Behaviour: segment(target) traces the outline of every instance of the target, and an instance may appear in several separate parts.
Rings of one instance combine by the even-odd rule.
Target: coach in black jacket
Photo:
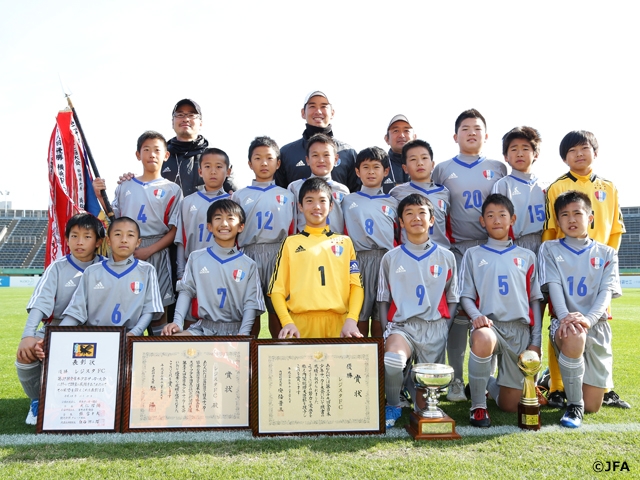
[[[331,122],[335,112],[326,95],[318,90],[307,95],[301,113],[302,118],[306,120],[306,127],[301,139],[288,144],[281,148],[281,167],[276,171],[275,180],[277,185],[286,189],[291,182],[300,179],[309,178],[311,171],[306,162],[306,149],[308,139],[315,134],[322,133],[332,137],[338,148],[339,159],[331,173],[332,179],[347,186],[352,193],[360,189],[360,182],[355,172],[356,151],[349,145],[333,137]]]

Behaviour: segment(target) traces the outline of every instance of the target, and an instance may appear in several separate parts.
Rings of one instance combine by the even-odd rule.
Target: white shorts
[[[397,334],[402,336],[411,348],[412,356],[416,363],[445,363],[445,355],[448,332],[447,320],[443,318],[435,321],[426,321],[419,319],[412,319],[402,322],[388,322],[384,336],[385,340],[391,335]]]

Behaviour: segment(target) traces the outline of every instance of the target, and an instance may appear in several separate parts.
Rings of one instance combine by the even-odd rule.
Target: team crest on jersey
[[[344,251],[344,247],[340,245],[332,245],[331,249],[335,256],[340,257]]]
[[[160,199],[164,197],[166,193],[165,192],[164,190],[160,189],[155,189],[153,192],[154,196],[158,199]]]
[[[605,263],[603,259],[599,257],[593,257],[590,259],[590,263],[593,268],[597,270],[603,268]]]
[[[602,190],[596,190],[594,194],[596,199],[600,202],[604,202],[606,198],[606,192]]]
[[[276,195],[275,200],[276,198],[277,203],[281,205],[281,206],[285,205],[287,201],[287,197],[283,195]]]
[[[440,199],[438,199],[437,204],[438,208],[442,211],[445,212],[446,210],[446,203],[444,200]]]
[[[350,273],[360,273],[358,261],[350,261]]]
[[[382,207],[382,211],[384,214],[384,215],[392,217],[395,215],[394,210],[390,207],[386,205],[383,205]]]
[[[490,180],[494,178],[495,177],[495,173],[491,170],[484,170],[483,172],[483,176],[488,180]]]
[[[73,349],[72,358],[96,358],[97,343],[73,343]]]
[[[525,268],[525,263],[524,259],[517,257],[513,259],[514,264],[520,269]]]
[[[333,192],[332,194],[335,200],[339,203],[341,203],[345,195],[341,192]]]
[[[136,295],[138,295],[143,289],[143,283],[138,281],[136,281],[131,283],[130,284],[130,288],[132,292]]]
[[[235,270],[234,270],[232,275],[235,282],[239,282],[243,280],[245,278],[246,274],[243,270],[237,269]]]
[[[429,268],[430,273],[434,278],[438,278],[442,273],[443,271],[442,267],[436,264],[437,265],[431,265]]]

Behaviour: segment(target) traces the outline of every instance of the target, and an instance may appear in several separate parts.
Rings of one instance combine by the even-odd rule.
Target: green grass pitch
[[[26,318],[24,308],[32,292],[30,288],[0,288],[1,317],[3,333],[0,343],[0,478],[201,478],[338,478],[347,476],[355,478],[615,478],[640,478],[640,396],[639,392],[640,290],[625,289],[623,297],[613,301],[614,374],[615,390],[634,407],[628,411],[604,407],[598,414],[586,415],[582,429],[572,431],[558,427],[561,411],[542,408],[543,429],[538,432],[522,432],[517,429],[515,414],[503,414],[490,400],[489,409],[494,427],[484,430],[468,427],[468,403],[452,404],[442,398],[441,407],[454,418],[463,437],[460,441],[414,442],[402,428],[409,422],[407,409],[396,426],[381,436],[300,437],[255,439],[247,432],[212,432],[202,433],[69,435],[65,436],[33,435],[35,428],[24,424],[29,403],[18,382],[14,366],[15,352]],[[263,317],[261,337],[269,330]],[[609,472],[596,472],[600,465]]]

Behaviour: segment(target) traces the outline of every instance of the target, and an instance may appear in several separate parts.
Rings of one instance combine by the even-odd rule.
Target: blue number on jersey
[[[256,212],[256,216],[258,221],[258,230],[262,229],[267,230],[273,230],[273,227],[271,225],[273,218],[272,212],[268,211],[263,212]],[[262,224],[262,219],[263,213],[266,220],[266,221],[263,228]]]
[[[374,231],[374,221],[371,219],[367,219],[365,222],[365,230],[368,235],[373,235]]]
[[[583,297],[587,295],[588,291],[587,285],[585,283],[586,277],[581,277],[578,283],[576,290],[577,295]],[[574,277],[570,275],[567,279],[569,286],[569,295],[572,296],[574,295]]]
[[[416,295],[419,299],[418,305],[421,306],[423,303],[426,291],[424,286],[419,284],[416,288]]]
[[[507,295],[509,291],[509,286],[507,281],[508,277],[507,275],[499,275],[498,277],[498,281],[499,293],[502,295]]]
[[[464,208],[466,209],[475,208],[473,207],[480,208],[482,205],[482,194],[480,190],[475,190],[473,191],[463,191],[462,195],[465,197],[465,203]]]
[[[144,203],[143,205],[141,205],[137,218],[138,221],[139,219],[142,223],[146,223],[147,219],[147,215],[143,212],[145,207]]]
[[[530,205],[529,204],[528,209],[530,217],[530,222],[533,223],[537,220],[537,221],[542,222],[545,220],[545,214],[543,205],[539,204],[534,206]],[[535,213],[535,218],[534,215],[534,211]]]
[[[199,231],[199,242],[203,242],[203,235],[206,228],[205,229],[205,224],[202,223],[198,225]],[[209,230],[207,235],[206,242],[208,243],[210,242],[212,237],[212,234]]]
[[[224,308],[224,306],[226,299],[227,293],[227,289],[225,288],[218,288],[217,291],[218,294],[221,295],[221,298],[219,306],[220,309]]]
[[[116,304],[114,309],[112,313],[111,319],[112,323],[117,325],[118,324],[122,321],[122,313],[119,311],[120,303]]]

